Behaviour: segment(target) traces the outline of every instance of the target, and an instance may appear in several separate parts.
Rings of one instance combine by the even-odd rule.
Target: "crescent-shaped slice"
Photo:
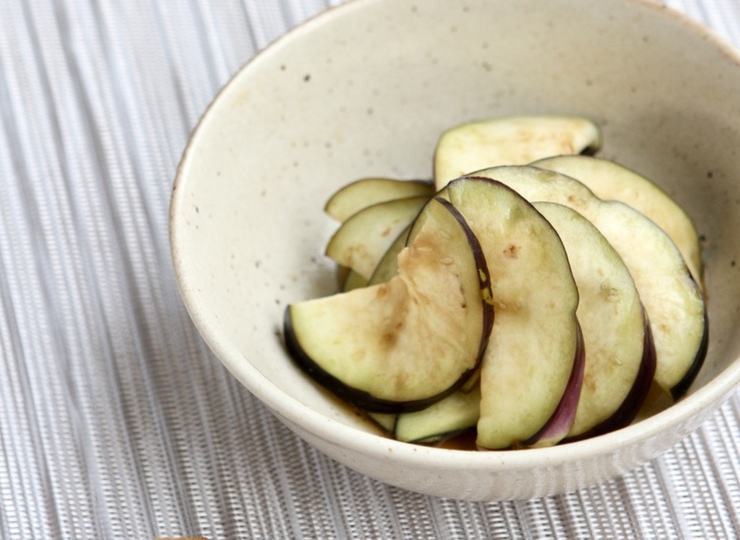
[[[434,178],[437,189],[441,189],[451,180],[479,169],[501,165],[521,165],[550,156],[568,154],[593,153],[601,147],[602,135],[600,127],[590,119],[571,116],[542,115],[508,117],[472,122],[453,127],[442,134],[437,142],[434,158]]]
[[[478,241],[459,212],[447,201],[432,199],[423,209],[411,231],[409,243],[398,256],[398,274],[385,283],[291,305],[286,309],[284,331],[287,348],[299,367],[339,397],[367,411],[392,412],[418,410],[444,398],[462,386],[477,369],[487,345],[493,320],[493,309],[483,299],[490,296],[487,265]]]

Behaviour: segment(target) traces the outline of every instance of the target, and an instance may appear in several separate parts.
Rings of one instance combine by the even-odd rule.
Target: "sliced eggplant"
[[[428,444],[435,444],[460,433],[475,427],[479,417],[479,405],[481,396],[480,387],[476,385],[470,392],[457,391],[444,399],[420,411],[415,412],[398,414],[393,426],[393,434],[396,439],[405,442],[412,442]]]
[[[341,289],[344,293],[355,289],[367,286],[368,282],[368,279],[358,272],[352,269],[347,269],[346,273],[344,277],[341,282]],[[347,268],[345,267],[340,267],[341,268]]]
[[[495,320],[490,341],[481,366],[480,381],[481,393],[480,418],[477,424],[478,445],[490,449],[507,448],[531,439],[542,431],[557,410],[569,385],[574,365],[580,354],[576,314],[578,294],[562,242],[550,223],[527,201],[502,183],[482,178],[463,178],[450,183],[437,195],[449,199],[461,212],[475,235],[479,238],[490,273]]]
[[[706,355],[708,329],[703,296],[676,246],[667,234],[651,220],[630,206],[618,201],[604,201],[595,196],[584,184],[566,175],[532,166],[502,166],[472,173],[477,177],[495,179],[508,185],[529,200],[556,202],[573,208],[594,224],[616,250],[629,269],[648,317],[656,351],[655,381],[676,399],[683,395],[693,380]]]
[[[476,372],[488,342],[493,319],[493,308],[482,299],[490,297],[490,285],[485,257],[478,241],[459,212],[448,201],[433,199],[425,206],[412,230],[409,243],[398,256],[398,275],[385,283],[291,305],[286,309],[284,331],[288,351],[304,371],[339,397],[364,410],[379,412],[398,412],[422,409],[456,391]]]
[[[603,428],[616,429],[623,427],[633,420],[644,403],[655,369],[655,354],[652,339],[646,339],[647,322],[637,289],[627,267],[617,252],[593,224],[573,209],[557,203],[535,202],[535,206],[555,228],[564,244],[579,293],[579,303],[577,314],[582,330],[586,353],[584,379],[574,422],[568,434],[568,438],[601,432]],[[630,411],[623,410],[625,402],[629,403]]]
[[[585,348],[582,331],[578,323],[576,355],[565,389],[556,409],[542,428],[534,435],[520,444],[524,447],[542,447],[555,445],[565,439],[572,428],[576,415],[584,380],[585,366]]]
[[[595,153],[601,146],[602,136],[600,126],[587,118],[564,116],[516,116],[463,124],[448,130],[441,135],[436,147],[434,159],[435,186],[440,189],[451,180],[474,171],[493,166],[526,164],[545,157],[566,154]]]
[[[378,263],[384,254],[397,238],[413,221],[427,201],[429,197],[412,197],[377,203],[354,214],[339,227],[327,244],[325,254],[339,264],[353,270],[365,279],[369,279]]]
[[[683,209],[664,191],[649,179],[613,161],[584,155],[568,155],[548,158],[534,162],[532,165],[564,174],[572,177],[582,182],[601,199],[621,201],[631,206],[652,220],[668,234],[677,246],[697,283],[702,283],[702,270],[701,249],[698,232],[690,218]]]
[[[432,197],[435,191],[432,181],[412,180],[403,180],[387,178],[379,178],[371,177],[357,180],[344,186],[332,195],[325,205],[324,211],[338,221],[343,222],[357,212],[371,205],[391,200],[420,196]]]
[[[625,427],[634,421],[640,419],[655,389],[664,396],[666,401],[672,400],[655,382],[654,375],[657,364],[655,346],[652,337],[652,332],[649,322],[645,314],[644,346],[643,344],[644,355],[640,368],[633,385],[628,394],[620,406],[609,418],[590,429],[579,434],[567,437],[566,442],[574,441],[596,436]],[[635,404],[642,405],[638,408]]]

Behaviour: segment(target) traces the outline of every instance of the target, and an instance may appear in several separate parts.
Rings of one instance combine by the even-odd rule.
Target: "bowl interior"
[[[465,121],[514,114],[549,113],[583,115],[597,120],[604,128],[604,157],[615,159],[653,179],[688,209],[703,237],[711,332],[708,358],[686,401],[690,405],[694,392],[719,378],[723,386],[712,399],[728,392],[738,378],[740,293],[740,244],[733,235],[740,229],[740,69],[737,55],[692,23],[653,4],[638,1],[536,0],[470,0],[462,4],[443,0],[356,0],[306,23],[258,55],[221,92],[198,126],[181,164],[173,198],[171,231],[174,262],[185,303],[200,331],[225,365],[267,404],[293,423],[317,413],[367,432],[370,427],[315,386],[294,368],[283,347],[280,333],[285,305],[337,290],[333,265],[322,256],[325,243],[337,225],[321,211],[328,196],[341,185],[360,177],[430,178],[434,145],[441,130]]]

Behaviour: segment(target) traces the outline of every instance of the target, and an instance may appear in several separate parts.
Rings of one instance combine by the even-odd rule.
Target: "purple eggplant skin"
[[[656,350],[650,325],[646,313],[644,317],[645,325],[643,356],[639,369],[632,387],[619,408],[607,419],[587,431],[576,436],[564,439],[563,443],[575,442],[600,435],[626,427],[636,418],[648,395],[652,384],[657,362]]]
[[[434,200],[446,208],[456,219],[460,223],[473,254],[476,261],[476,265],[479,270],[478,274],[480,291],[483,297],[483,325],[484,331],[480,343],[477,359],[477,366],[474,371],[477,372],[486,350],[492,331],[495,315],[493,306],[490,302],[492,295],[492,286],[490,274],[483,250],[478,238],[475,235],[462,214],[450,201],[440,197],[435,197]],[[408,233],[411,239],[412,230]],[[463,382],[458,389],[464,385]]]
[[[368,412],[391,413],[416,412],[429,406],[457,391],[478,371],[490,337],[494,318],[493,306],[488,302],[482,302],[483,316],[482,321],[483,327],[475,365],[464,373],[444,391],[422,399],[407,401],[395,401],[379,398],[371,394],[348,385],[321,368],[302,348],[294,330],[289,306],[284,310],[283,333],[286,349],[297,366],[313,380],[342,400],[355,407]],[[457,220],[465,234],[475,260],[481,294],[485,298],[491,298],[491,282],[484,255],[478,239],[473,233],[462,215],[449,201],[439,198],[435,201],[441,203]]]
[[[561,400],[550,418],[542,428],[534,435],[521,443],[524,447],[537,446],[550,446],[563,440],[571,428],[574,422],[584,378],[586,354],[583,335],[579,324],[577,328],[577,346],[573,366]]]

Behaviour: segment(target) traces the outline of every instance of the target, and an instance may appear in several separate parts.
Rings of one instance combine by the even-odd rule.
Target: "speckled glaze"
[[[665,8],[639,0],[466,0],[356,0],[325,13],[289,33],[250,61],[217,96],[195,131],[179,168],[171,208],[172,256],[184,302],[202,336],[225,366],[299,436],[340,462],[381,481],[428,494],[466,499],[493,500],[536,497],[576,489],[619,475],[659,455],[697,427],[728,396],[740,379],[740,266],[740,246],[735,235],[740,228],[740,57],[708,32]],[[615,433],[555,448],[498,452],[468,452],[408,445],[384,438],[300,374],[285,353],[280,334],[285,305],[335,291],[334,268],[321,254],[336,225],[321,210],[330,193],[353,178],[376,175],[406,178],[430,178],[434,145],[441,130],[467,120],[526,113],[576,114],[591,117],[604,126],[604,157],[614,158],[652,178],[687,208],[703,237],[711,333],[707,362],[687,397],[669,409]]]

